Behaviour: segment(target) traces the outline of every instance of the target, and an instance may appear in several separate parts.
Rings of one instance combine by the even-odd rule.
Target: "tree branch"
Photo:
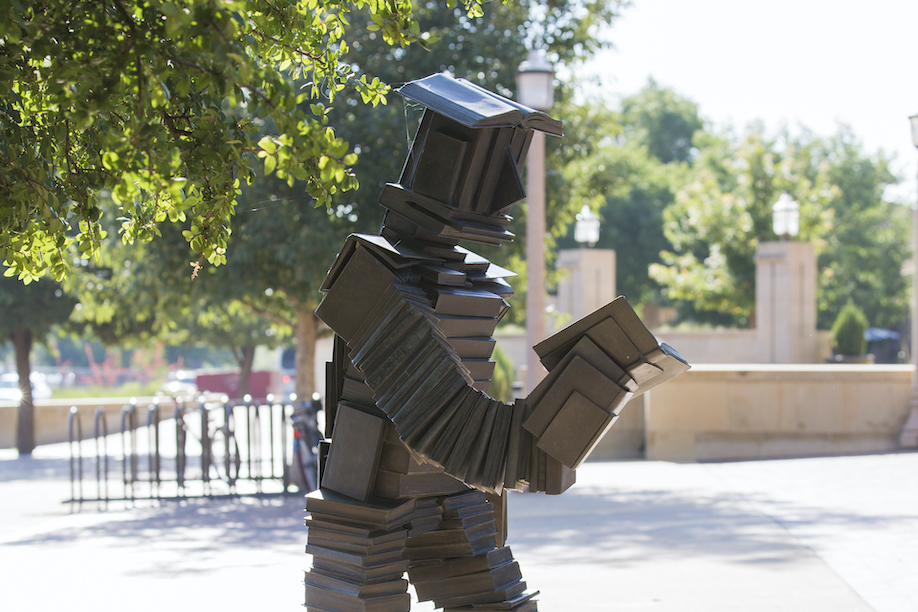
[[[179,140],[184,136],[191,136],[192,131],[180,129],[175,126],[174,119],[176,118],[163,111],[162,110],[161,115],[163,122],[170,134],[174,139]]]
[[[70,153],[71,146],[70,139],[70,132],[69,119],[65,119],[65,156],[67,164],[68,182],[73,186],[71,177],[73,173],[72,166],[72,161]]]
[[[264,318],[276,324],[288,326],[295,329],[297,322],[288,320],[281,316],[267,311],[258,307],[253,303],[243,299],[238,300],[251,310],[255,314]]]
[[[277,108],[266,95],[256,88],[248,84],[241,83],[236,79],[232,77],[214,70],[203,67],[198,64],[175,57],[170,56],[165,59],[178,64],[205,74],[209,74],[213,76],[218,76],[229,80],[238,87],[245,89],[262,99],[272,110],[277,110]]]
[[[257,30],[253,30],[252,35],[277,45],[303,57],[314,63],[321,63],[323,59],[321,55],[311,54],[287,43],[285,43],[277,38],[269,35]]]
[[[134,21],[130,14],[128,13],[121,0],[114,0],[113,4],[118,12],[122,15],[133,35],[135,31],[135,26]]]

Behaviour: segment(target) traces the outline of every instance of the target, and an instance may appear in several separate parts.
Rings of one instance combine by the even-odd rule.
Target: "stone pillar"
[[[557,310],[571,316],[567,323],[578,320],[612,301],[616,296],[616,275],[615,271],[616,261],[615,251],[611,249],[603,249],[582,248],[559,250],[556,267],[567,272],[559,281],[558,289]]]
[[[527,187],[526,252],[527,280],[526,317],[527,341],[529,345],[527,364],[527,393],[536,387],[547,372],[532,347],[546,338],[545,239],[545,138],[542,132],[534,131],[527,156]]]
[[[815,250],[813,244],[804,242],[784,241],[780,242],[762,242],[758,246],[755,258],[756,266],[756,303],[755,322],[757,333],[759,363],[816,363],[819,357],[819,346],[816,328],[816,292],[817,274]]]

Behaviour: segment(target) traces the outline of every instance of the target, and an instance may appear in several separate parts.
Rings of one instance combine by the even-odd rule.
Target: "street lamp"
[[[555,71],[541,50],[530,50],[527,59],[520,64],[517,74],[517,85],[519,102],[528,107],[542,111],[547,111],[553,104]]]
[[[912,380],[912,390],[909,417],[900,435],[899,443],[901,447],[913,448],[918,447],[918,206],[913,211],[913,234],[912,238],[913,260],[912,287],[911,320],[911,357],[914,369]],[[914,146],[918,149],[918,114],[910,117],[912,139]]]
[[[587,204],[584,204],[580,212],[576,216],[575,230],[574,235],[575,241],[583,247],[587,246],[592,247],[598,242],[600,234],[600,229],[601,221],[599,216],[593,212]]]
[[[527,368],[527,393],[531,391],[544,376],[545,371],[531,347],[545,338],[545,256],[544,248],[545,230],[545,172],[544,161],[545,153],[544,134],[534,129],[527,159],[527,201],[528,205],[526,226],[527,290],[526,320],[528,349]],[[546,111],[553,105],[554,81],[554,70],[541,51],[532,50],[525,61],[520,64],[517,74],[518,99],[520,103],[536,110]]]
[[[786,193],[780,196],[778,201],[773,206],[773,226],[775,233],[785,241],[787,241],[799,233],[799,205]]]

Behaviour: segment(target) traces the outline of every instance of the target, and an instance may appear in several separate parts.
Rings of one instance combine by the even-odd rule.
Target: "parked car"
[[[19,378],[17,372],[5,372],[0,375],[0,401],[18,403],[21,399],[21,392],[19,386]],[[39,373],[33,372],[30,377],[32,388],[32,394],[33,400],[47,399],[52,396],[52,391],[50,387],[46,382],[43,375]]]
[[[163,394],[173,396],[192,396],[198,394],[197,377],[197,371],[188,369],[177,369],[168,372],[167,377],[160,390]]]

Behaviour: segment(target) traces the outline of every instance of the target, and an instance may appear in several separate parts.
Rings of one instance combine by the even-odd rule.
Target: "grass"
[[[53,399],[97,398],[102,397],[146,397],[155,395],[160,387],[161,381],[149,383],[131,382],[115,387],[97,386],[63,388],[55,389],[53,393]]]

